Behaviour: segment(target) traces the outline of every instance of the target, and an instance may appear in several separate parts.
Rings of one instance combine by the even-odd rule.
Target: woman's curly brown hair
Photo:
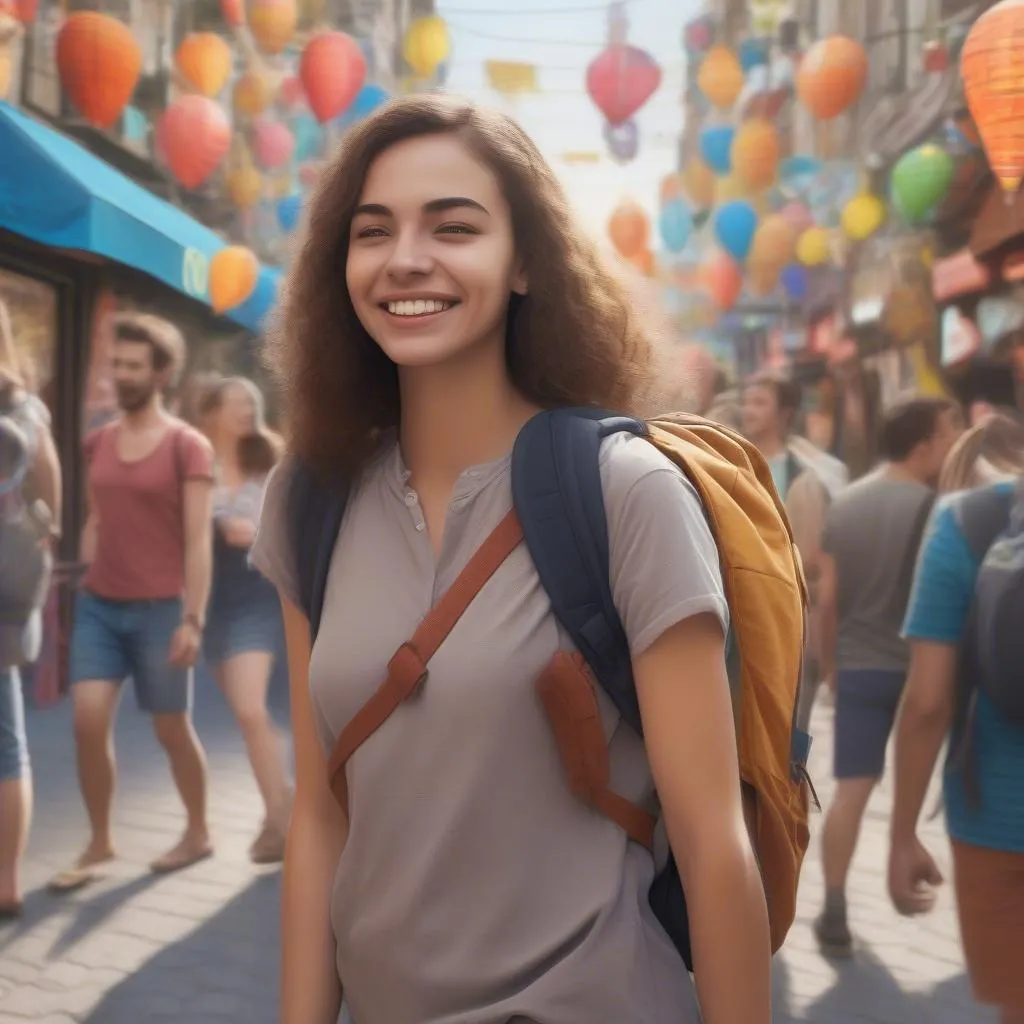
[[[533,142],[511,118],[452,97],[420,95],[396,99],[350,130],[333,161],[322,174],[309,208],[300,249],[285,283],[268,344],[269,361],[281,385],[291,453],[321,471],[358,470],[378,445],[382,431],[398,425],[400,412],[397,368],[366,333],[357,317],[345,283],[351,222],[370,166],[381,153],[403,140],[426,135],[453,134],[496,176],[510,209],[517,251],[526,271],[530,293],[510,298],[506,349],[511,381],[527,399],[542,407],[593,405],[624,411],[632,410],[649,382],[650,348],[621,283],[604,264],[594,244],[576,228],[560,184]]]

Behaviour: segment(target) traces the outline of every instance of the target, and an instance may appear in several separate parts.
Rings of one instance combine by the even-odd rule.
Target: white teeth
[[[433,299],[418,299],[416,300],[404,300],[386,303],[389,312],[394,315],[403,316],[415,316],[441,312],[450,308],[451,303]]]

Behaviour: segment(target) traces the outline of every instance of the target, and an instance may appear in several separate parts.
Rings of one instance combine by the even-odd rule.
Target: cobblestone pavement
[[[103,882],[70,897],[56,898],[41,888],[46,879],[72,857],[84,838],[84,817],[76,790],[68,705],[30,713],[29,725],[35,762],[38,812],[27,863],[27,900],[24,921],[0,931],[0,1024],[141,1024],[228,1024],[273,1024],[276,1018],[278,872],[251,867],[245,855],[260,810],[239,740],[217,695],[207,691],[198,700],[197,723],[210,757],[217,857],[175,877],[153,879],[144,868],[149,859],[176,839],[181,819],[160,751],[128,698],[116,734],[120,773],[116,830],[122,857]],[[861,942],[855,959],[833,966],[817,953],[808,927],[822,897],[816,843],[804,872],[799,917],[776,969],[777,1024],[981,1024],[994,1019],[973,1005],[964,976],[951,894],[944,892],[937,911],[925,921],[904,921],[891,912],[884,890],[887,792],[877,793],[864,831],[850,887],[852,921]],[[814,774],[824,801],[828,796],[830,711],[820,706],[815,719]],[[938,822],[928,825],[927,838],[948,864],[947,847]]]

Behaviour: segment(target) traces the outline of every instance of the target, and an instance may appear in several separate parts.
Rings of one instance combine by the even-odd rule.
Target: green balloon
[[[893,199],[899,212],[913,225],[922,222],[945,196],[951,184],[954,173],[954,162],[950,155],[935,145],[927,144],[910,151],[899,160],[892,171],[891,188]]]

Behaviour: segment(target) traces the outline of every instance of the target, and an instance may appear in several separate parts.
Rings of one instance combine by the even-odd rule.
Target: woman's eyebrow
[[[461,208],[473,209],[489,215],[489,211],[480,203],[467,197],[454,196],[431,200],[422,205],[425,213],[440,213]],[[375,203],[365,203],[358,206],[354,212],[354,216],[365,215],[388,217],[394,217],[393,211],[383,204]]]

